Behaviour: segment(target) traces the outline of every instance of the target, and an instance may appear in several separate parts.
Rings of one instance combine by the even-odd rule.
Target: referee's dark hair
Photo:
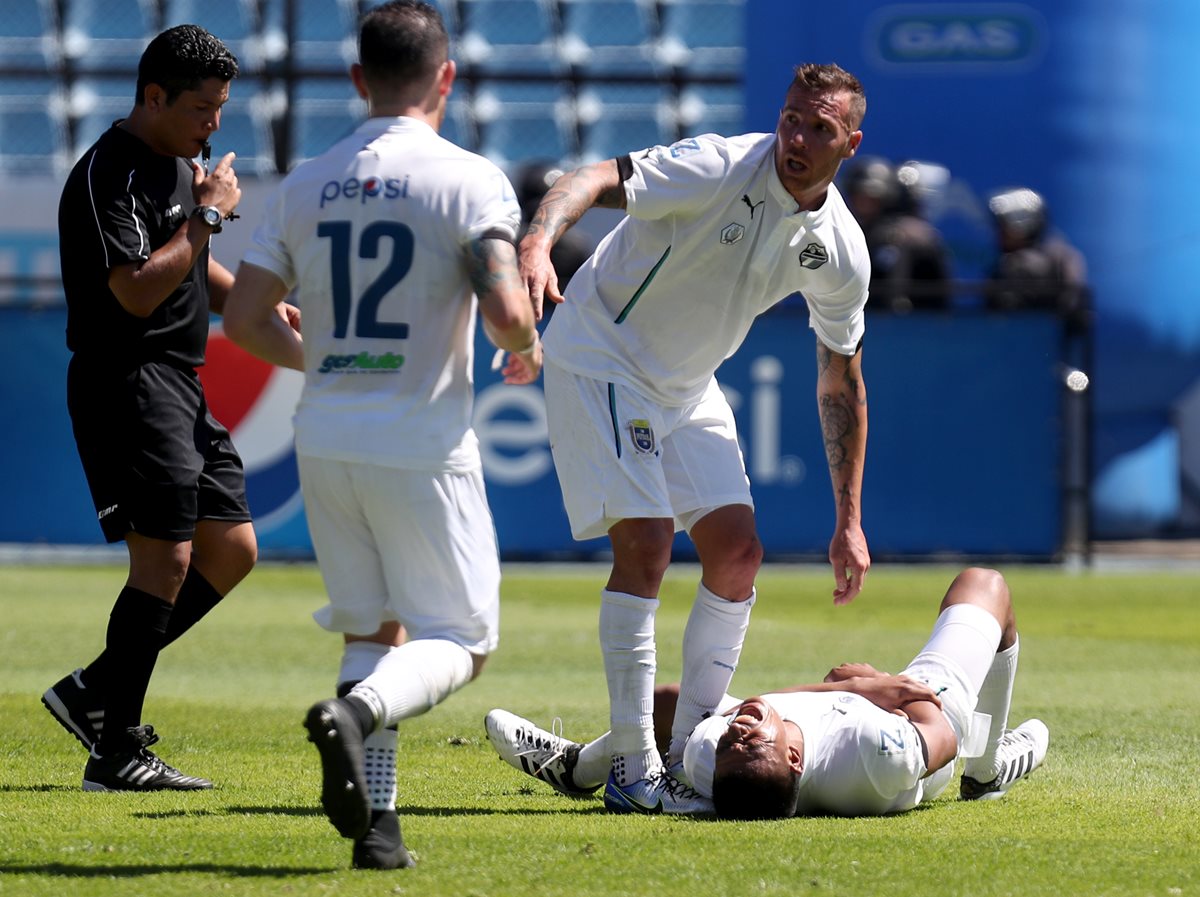
[[[435,76],[439,68],[448,58],[449,38],[440,14],[436,8],[421,0],[392,0],[369,11],[362,19],[359,36],[359,58],[368,83],[384,85],[394,89],[423,85]]]
[[[228,82],[238,75],[238,60],[219,39],[201,27],[193,24],[183,24],[166,30],[152,40],[140,59],[138,69],[136,105],[144,105],[145,88],[152,83],[164,88],[167,105],[172,104],[184,90],[197,90],[202,81],[213,77]]]

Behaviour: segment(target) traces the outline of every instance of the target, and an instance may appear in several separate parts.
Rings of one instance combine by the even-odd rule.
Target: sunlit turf
[[[183,794],[84,794],[79,789],[85,753],[43,710],[37,698],[49,684],[96,653],[124,570],[110,567],[0,567],[0,895],[392,894],[431,895],[895,895],[1200,895],[1200,597],[1196,577],[1179,574],[1069,574],[1045,567],[1008,570],[1023,639],[1013,721],[1037,715],[1051,727],[1051,748],[1045,766],[1000,802],[967,805],[948,796],[905,816],[879,819],[809,819],[770,823],[735,823],[608,815],[597,800],[569,800],[512,770],[493,755],[481,725],[486,710],[501,705],[547,726],[558,716],[568,737],[586,738],[603,731],[608,704],[595,632],[601,569],[510,569],[503,584],[502,644],[479,679],[432,712],[401,726],[400,804],[406,841],[420,862],[415,869],[383,874],[349,869],[349,849],[319,811],[316,756],[299,725],[308,704],[332,692],[340,645],[308,616],[324,601],[315,567],[262,565],[208,620],[161,656],[145,715],[164,737],[157,749],[170,763],[218,782],[214,791]],[[819,677],[836,662],[862,659],[897,670],[922,643],[953,568],[877,567],[857,602],[834,609],[824,569],[765,569],[734,692],[748,693]],[[693,572],[683,568],[669,579],[658,618],[660,680],[678,678],[680,640],[694,588]]]

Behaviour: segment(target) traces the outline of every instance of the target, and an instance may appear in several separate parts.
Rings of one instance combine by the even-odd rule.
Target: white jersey
[[[295,302],[301,308],[306,381],[295,419],[296,449],[301,454],[425,470],[464,471],[480,467],[478,441],[471,427],[473,344],[477,305],[465,264],[467,242],[489,231],[515,240],[521,215],[511,183],[494,164],[441,138],[426,123],[406,117],[369,119],[328,151],[291,172],[275,192],[244,260],[269,270],[297,292]]]
[[[944,787],[944,777],[924,778],[926,770],[921,741],[914,726],[907,719],[885,711],[864,698],[846,691],[777,693],[763,696],[785,720],[795,723],[803,733],[804,746],[798,815],[879,815],[909,810]],[[696,727],[685,746],[684,764],[694,788],[709,798],[712,792],[713,759],[717,741],[727,728],[727,721],[713,716]],[[741,703],[731,698],[719,710]]]
[[[633,154],[633,174],[624,184],[628,215],[603,239],[592,257],[572,277],[562,305],[555,310],[545,338],[546,358],[573,372],[599,380],[623,382],[668,405],[687,405],[700,398],[720,363],[737,351],[756,316],[796,292],[803,293],[817,337],[835,353],[852,355],[863,333],[870,265],[864,235],[835,187],[830,185],[825,202],[816,211],[799,211],[778,177],[774,163],[775,134],[751,134],[727,138],[709,134]]]

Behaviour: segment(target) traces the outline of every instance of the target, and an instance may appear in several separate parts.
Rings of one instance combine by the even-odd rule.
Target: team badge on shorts
[[[640,454],[651,454],[655,452],[655,438],[649,420],[635,419],[628,422],[628,428],[634,449]]]

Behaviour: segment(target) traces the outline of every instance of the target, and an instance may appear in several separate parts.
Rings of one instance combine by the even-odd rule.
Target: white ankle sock
[[[575,784],[581,787],[588,787],[605,783],[612,768],[612,753],[609,733],[605,734],[583,746],[578,757],[577,764],[573,773]]]
[[[653,695],[656,666],[656,650],[654,636],[655,613],[659,605],[658,599],[650,599],[604,590],[602,596],[599,630],[610,701],[610,729],[609,744],[612,754],[612,765],[618,784],[625,785],[646,777],[647,772],[662,765],[654,741],[653,722]]]
[[[996,653],[979,693],[976,708],[976,712],[989,714],[991,719],[986,746],[982,755],[965,761],[963,774],[980,782],[991,782],[999,772],[997,751],[1001,738],[1006,731],[1019,653],[1019,636],[1009,648]]]
[[[374,672],[355,686],[351,693],[383,708],[378,727],[394,725],[401,720],[422,714],[468,683],[473,674],[473,659],[471,653],[457,643],[442,639],[415,639],[391,650],[379,661]],[[364,691],[375,696],[374,701]]]
[[[683,637],[683,669],[679,697],[673,721],[668,765],[681,761],[684,743],[693,729],[707,713],[711,713],[726,693],[739,659],[756,593],[753,589],[747,601],[730,601],[714,594],[700,583]]]
[[[337,684],[349,682],[357,683],[371,675],[380,661],[390,652],[391,646],[375,642],[353,641],[345,644]]]
[[[382,728],[368,735],[364,740],[365,755],[364,765],[368,796],[372,810],[394,810],[397,790],[396,783],[397,731],[393,728]]]

